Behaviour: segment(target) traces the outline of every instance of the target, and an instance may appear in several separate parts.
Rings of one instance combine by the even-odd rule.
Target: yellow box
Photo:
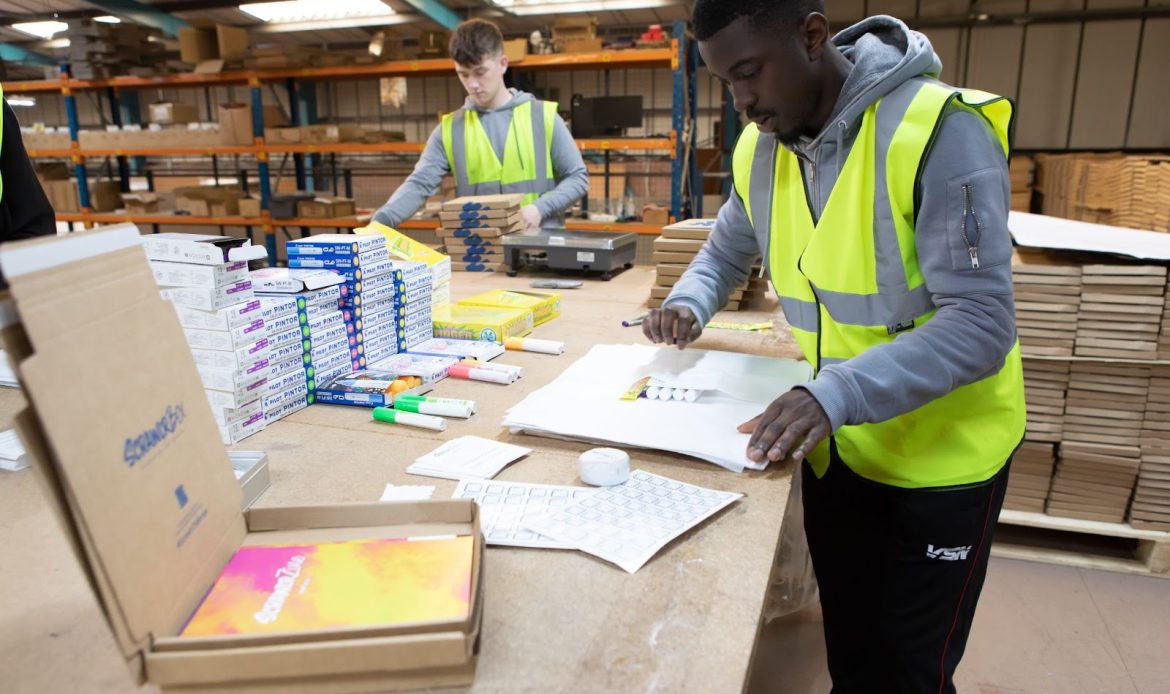
[[[376,222],[372,222],[367,226],[353,230],[357,234],[381,234],[386,238],[388,247],[392,256],[408,261],[425,263],[431,268],[434,287],[450,282],[451,276],[451,262],[449,257],[391,228]]]
[[[561,295],[556,293],[517,291],[499,289],[489,291],[458,301],[457,304],[469,306],[526,309],[533,312],[533,326],[543,324],[561,315]]]
[[[452,304],[433,311],[434,336],[451,339],[464,339],[500,342],[510,337],[519,337],[529,334],[533,327],[533,314],[531,310],[521,309],[489,308]]]

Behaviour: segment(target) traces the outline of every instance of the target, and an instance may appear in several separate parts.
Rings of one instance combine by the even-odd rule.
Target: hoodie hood
[[[831,116],[817,137],[809,142],[802,142],[800,148],[806,152],[812,152],[828,134],[838,129],[836,124],[843,122],[851,126],[869,106],[889,93],[909,79],[924,75],[937,78],[943,65],[926,36],[910,29],[900,20],[887,16],[874,16],[843,30],[832,39],[833,43],[853,65],[839,95]]]
[[[467,110],[474,110],[480,113],[490,113],[509,110],[513,109],[520,104],[536,100],[532,94],[514,89],[509,87],[509,91],[512,95],[509,101],[499,108],[493,109],[480,109],[469,96],[465,98],[463,108]]]

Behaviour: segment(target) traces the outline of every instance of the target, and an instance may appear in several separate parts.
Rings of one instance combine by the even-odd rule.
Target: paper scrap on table
[[[30,467],[25,449],[15,430],[9,430],[0,433],[0,469],[11,471],[18,471]]]
[[[6,350],[0,350],[0,386],[6,387],[19,388],[20,386],[18,379],[12,367],[7,354]]]
[[[417,485],[401,485],[387,484],[380,501],[408,501],[427,500],[431,499],[435,489],[435,486]]]
[[[569,545],[617,565],[629,573],[634,573],[666,545],[682,534],[743,496],[739,493],[723,492],[687,484],[640,470],[634,470],[626,483],[600,489],[593,495],[546,516],[529,521],[525,524],[528,529]]]
[[[577,549],[573,544],[558,541],[527,529],[525,525],[530,521],[566,507],[576,501],[593,495],[597,490],[593,488],[540,484],[518,483],[471,480],[462,480],[457,487],[451,498],[476,500],[480,507],[480,522],[485,541],[489,545],[553,549]]]
[[[531,449],[471,435],[448,441],[433,451],[419,458],[406,469],[407,473],[455,480],[470,479],[491,479],[510,463],[530,453]]]

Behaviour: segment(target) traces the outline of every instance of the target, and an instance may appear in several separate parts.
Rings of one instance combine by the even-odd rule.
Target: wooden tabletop
[[[743,493],[747,496],[665,548],[635,575],[580,552],[488,547],[484,569],[485,609],[481,655],[473,691],[741,691],[748,674],[788,491],[788,471],[731,473],[709,463],[662,453],[630,449],[632,466],[693,484]],[[525,367],[525,377],[511,387],[449,379],[437,385],[434,395],[476,399],[480,411],[469,421],[452,420],[444,433],[374,423],[363,409],[315,405],[273,425],[237,447],[268,451],[272,484],[257,506],[378,500],[386,483],[436,486],[435,498],[449,497],[456,483],[405,474],[406,465],[448,439],[472,433],[530,447],[534,453],[504,470],[497,480],[577,485],[576,457],[590,445],[507,433],[500,425],[505,410],[548,381],[596,344],[642,343],[640,328],[620,328],[620,320],[642,312],[654,271],[637,267],[608,282],[587,280],[583,289],[563,291],[563,316],[537,328],[533,336],[566,341],[564,356],[509,352],[500,361]],[[5,692],[87,691],[126,692],[135,690],[97,605],[40,495],[35,478],[28,471],[0,474],[0,663]],[[748,321],[775,319],[778,328],[767,334],[708,330],[696,347],[794,357],[795,348],[780,316],[767,311],[720,314],[719,320]],[[456,272],[452,291],[457,299],[491,288],[527,288],[528,279]],[[16,390],[0,389],[0,427],[7,428],[24,401]]]

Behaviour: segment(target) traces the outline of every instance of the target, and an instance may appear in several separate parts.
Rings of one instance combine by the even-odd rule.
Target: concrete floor
[[[1072,694],[1163,694],[1170,689],[1170,580],[1003,559],[993,557],[965,656],[955,676],[958,692],[984,694],[1033,693]],[[819,605],[769,624],[759,642],[749,694],[815,694],[829,691]]]

